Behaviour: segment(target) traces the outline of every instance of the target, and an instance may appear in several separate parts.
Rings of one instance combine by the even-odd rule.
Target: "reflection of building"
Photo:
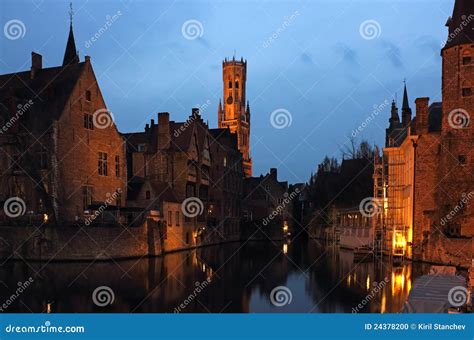
[[[372,248],[374,239],[373,230],[373,226],[371,222],[371,218],[362,214],[358,206],[351,209],[336,209],[336,223],[339,234],[339,243],[343,248],[355,249],[363,247],[368,247]]]
[[[429,103],[429,98],[417,98],[416,103],[416,118],[411,120],[406,91],[404,97],[401,123],[395,108],[392,112],[383,159],[384,182],[386,186],[385,201],[386,214],[384,222],[387,231],[386,242],[397,248],[404,248],[403,252],[418,259],[455,264],[466,266],[470,265],[472,256],[471,241],[474,231],[474,175],[473,147],[474,143],[474,128],[471,121],[474,114],[474,50],[472,43],[474,39],[474,2],[466,0],[457,0],[452,17],[448,20],[449,38],[441,53],[443,61],[442,76],[442,103]]]
[[[124,142],[108,112],[89,57],[85,56],[85,61],[80,62],[75,45],[72,23],[62,66],[44,68],[41,55],[33,52],[31,70],[0,76],[0,128],[0,166],[2,170],[0,177],[0,202],[12,197],[21,197],[25,202],[28,216],[47,214],[50,221],[56,220],[62,224],[84,219],[85,213],[92,204],[103,205],[106,200],[109,208],[123,204],[121,198],[126,192],[126,174]],[[114,201],[109,200],[114,195]]]
[[[247,62],[242,59],[239,61],[234,60],[225,60],[223,63],[223,91],[224,107],[220,101],[218,111],[218,122],[219,128],[229,128],[231,132],[237,134],[238,142],[238,147],[243,155],[243,164],[246,177],[252,176],[252,161],[250,157],[250,109],[248,101],[246,102],[246,84]]]

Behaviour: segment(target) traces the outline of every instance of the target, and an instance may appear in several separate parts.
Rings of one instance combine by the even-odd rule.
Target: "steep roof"
[[[33,79],[30,71],[26,71],[15,73],[0,75],[0,101],[8,110],[12,117],[15,113],[17,106],[30,100],[34,103],[29,110],[30,117],[34,116],[41,122],[47,123],[52,119],[58,119],[63,111],[66,104],[77,82],[86,66],[87,62],[72,64],[65,67],[61,66],[36,70]],[[9,119],[8,116],[3,118]]]
[[[73,31],[72,23],[71,21],[68,39],[66,47],[62,65],[65,66],[70,64],[79,63],[79,59],[78,54],[76,48],[74,36]]]
[[[454,7],[453,14],[448,20],[446,24],[449,30],[448,37],[445,48],[448,48],[457,45],[465,44],[469,44],[474,42],[474,1],[470,0],[456,0]]]

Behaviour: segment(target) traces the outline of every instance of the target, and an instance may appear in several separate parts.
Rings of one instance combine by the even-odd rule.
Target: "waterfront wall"
[[[163,238],[163,232],[156,223],[150,220],[139,227],[116,226],[112,227],[71,227],[49,228],[21,227],[0,227],[0,258],[13,260],[56,261],[107,260],[116,259],[137,258],[149,256],[157,256],[170,252],[236,240],[226,240],[218,239],[211,234],[205,238],[193,238],[189,243],[177,232],[168,232]]]

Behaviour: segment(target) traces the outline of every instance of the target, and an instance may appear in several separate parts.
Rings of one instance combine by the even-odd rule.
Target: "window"
[[[464,97],[468,97],[472,95],[472,89],[470,88],[463,88],[462,91],[462,96]]]
[[[108,176],[108,166],[107,161],[108,157],[107,153],[101,152],[99,152],[98,159],[98,171],[99,175],[104,176]]]
[[[463,65],[467,65],[471,64],[472,60],[473,59],[469,56],[465,57],[463,57],[462,61]]]
[[[239,89],[239,80],[236,80],[235,83],[235,88],[238,89]]]
[[[180,215],[179,211],[176,211],[175,216],[175,224],[176,226],[180,226]]]
[[[172,211],[168,211],[168,226],[170,226],[171,228],[172,224]]]
[[[459,165],[466,165],[467,160],[465,155],[459,155],[458,157]]]
[[[90,130],[94,130],[93,117],[94,116],[88,113],[85,113],[84,116],[84,128]]]
[[[120,156],[115,156],[115,173],[116,177],[120,177]]]
[[[140,152],[144,152],[145,150],[145,144],[138,144],[137,147],[137,151]]]
[[[87,90],[86,93],[86,99],[87,101],[91,101],[91,91]]]
[[[226,167],[227,165],[227,158],[225,155],[223,161],[223,166]]]
[[[83,186],[83,210],[88,210],[88,208],[92,203],[92,187],[90,186]]]
[[[229,81],[228,86],[229,89],[233,88],[232,87],[232,81]]]
[[[146,199],[146,200],[150,200],[151,196],[151,195],[150,191],[146,191],[145,195]]]

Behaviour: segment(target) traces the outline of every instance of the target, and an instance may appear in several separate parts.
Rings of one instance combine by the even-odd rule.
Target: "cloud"
[[[301,54],[300,59],[303,64],[314,65],[314,62],[310,54],[309,54],[305,52]]]
[[[383,40],[382,45],[385,50],[385,55],[389,60],[395,68],[403,68],[404,64],[401,58],[401,51],[399,47],[395,44],[389,41]]]
[[[334,47],[334,51],[338,54],[342,54],[342,60],[347,64],[352,67],[356,67],[360,66],[358,58],[358,54],[356,50],[344,44],[339,44]]]

